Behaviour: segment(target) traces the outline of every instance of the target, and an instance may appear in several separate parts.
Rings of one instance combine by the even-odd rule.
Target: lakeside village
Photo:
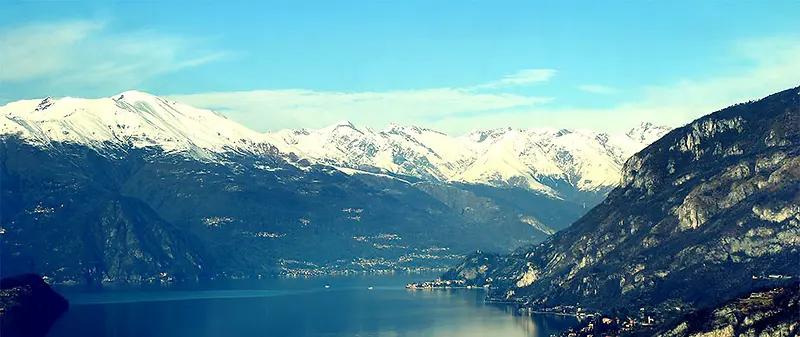
[[[558,336],[561,337],[614,336],[623,333],[630,333],[647,330],[664,322],[656,317],[665,317],[664,313],[648,312],[643,307],[636,316],[617,317],[602,314],[598,312],[586,312],[583,308],[576,306],[557,306],[548,308],[538,309],[523,307],[518,307],[517,313],[521,315],[530,315],[537,314],[571,316],[575,317],[582,323],[579,327],[567,329]],[[410,283],[405,286],[408,290],[462,289],[488,289],[492,285],[475,286],[467,285],[465,280],[436,280],[418,283]],[[512,304],[504,302],[493,302],[500,304]]]
[[[606,314],[598,312],[586,312],[582,307],[569,305],[535,309],[521,306],[517,303],[512,303],[496,301],[492,303],[518,305],[517,313],[521,315],[531,315],[536,314],[570,316],[576,317],[580,321],[580,325],[563,331],[558,337],[581,337],[630,335],[648,331],[664,323],[667,318],[683,312],[679,304],[668,305],[657,308],[640,308],[637,312],[619,316]],[[467,280],[444,280],[438,279],[431,281],[407,284],[406,288],[410,290],[464,289],[489,289],[491,284],[477,286],[467,285]],[[785,280],[799,278],[800,276],[769,274],[771,275],[753,275],[752,280]]]
[[[654,317],[665,317],[656,313],[647,313],[643,307],[637,316],[615,317],[597,312],[586,312],[583,308],[576,306],[557,306],[548,308],[538,309],[519,307],[516,312],[521,315],[543,314],[548,315],[573,316],[581,322],[581,326],[577,328],[571,328],[563,332],[560,336],[567,337],[612,335],[646,330],[664,322]],[[418,283],[410,283],[406,285],[406,289],[417,290],[458,289],[488,289],[492,285],[475,286],[467,285],[465,280],[437,280]],[[504,304],[513,304],[505,302],[493,301],[493,303]]]

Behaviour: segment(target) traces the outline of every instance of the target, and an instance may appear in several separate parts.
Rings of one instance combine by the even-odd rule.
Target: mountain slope
[[[224,162],[196,160],[150,147],[95,150],[83,145],[56,142],[42,147],[8,135],[0,141],[0,228],[0,273],[7,275],[33,271],[42,273],[55,282],[129,282],[224,277],[256,277],[260,275],[378,272],[444,268],[474,249],[505,251],[517,245],[539,241],[551,230],[530,225],[530,219],[542,218],[563,227],[580,215],[577,207],[553,200],[538,207],[536,202],[522,205],[445,184],[427,184],[424,189],[403,180],[359,173],[346,174],[334,168],[316,165],[299,168],[279,157],[223,154]],[[568,212],[548,215],[554,205],[567,208]]]
[[[499,129],[486,134],[480,131],[466,135],[465,138],[473,141],[472,147],[481,153],[481,157],[498,157],[498,152],[505,152],[517,158],[525,169],[524,175],[531,178],[547,181],[562,181],[576,190],[589,192],[601,189],[615,187],[618,183],[621,167],[625,160],[668,131],[669,128],[652,126],[648,123],[644,123],[624,135],[612,135],[582,130],[533,129],[529,130]],[[489,173],[485,168],[472,168],[461,175],[463,180]],[[550,182],[549,186],[560,190]]]
[[[379,132],[369,128],[358,128],[349,122],[341,122],[319,130],[284,130],[271,134],[274,138],[282,140],[288,146],[292,146],[300,154],[323,164],[331,164],[370,171],[379,171],[431,180],[444,181],[459,168],[459,162],[466,161],[471,154],[461,149],[456,140],[432,130],[392,125],[389,130]]]
[[[675,307],[703,306],[722,298],[781,280],[765,275],[785,275],[797,277],[800,260],[800,108],[800,88],[793,88],[754,102],[736,105],[701,118],[666,135],[627,161],[621,185],[609,194],[608,198],[568,228],[539,245],[520,249],[512,255],[475,255],[447,273],[443,278],[477,285],[492,284],[489,299],[516,302],[529,307],[576,305],[603,311],[650,307],[668,311]]]

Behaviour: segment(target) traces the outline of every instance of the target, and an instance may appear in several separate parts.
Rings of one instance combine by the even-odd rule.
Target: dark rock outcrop
[[[69,305],[67,300],[50,288],[38,274],[24,274],[0,279],[0,334],[4,337],[38,337],[45,336],[53,324],[62,314],[68,310]]]
[[[748,295],[732,300],[713,308],[704,309],[679,318],[665,325],[654,335],[661,337],[684,337],[707,336],[729,337],[738,336],[756,336],[769,337],[796,336],[800,335],[800,283],[789,286],[754,292]]]

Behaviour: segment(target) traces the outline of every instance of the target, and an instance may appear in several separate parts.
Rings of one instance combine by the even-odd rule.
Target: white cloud
[[[741,41],[733,45],[729,54],[736,58],[737,64],[749,63],[747,67],[729,70],[725,75],[703,78],[688,77],[680,81],[626,91],[627,101],[622,101],[612,108],[559,108],[541,104],[552,99],[508,94],[477,94],[472,88],[356,93],[290,90],[207,93],[173,96],[172,98],[202,107],[223,108],[222,112],[231,118],[259,131],[304,127],[319,128],[340,120],[350,120],[359,125],[382,128],[392,122],[425,126],[456,135],[478,128],[507,127],[548,127],[582,128],[611,132],[622,131],[642,121],[649,121],[665,125],[680,126],[698,117],[736,103],[759,98],[781,90],[800,85],[800,39],[783,38]],[[490,83],[533,83],[535,77],[530,72],[527,80],[520,80],[526,76],[512,76]],[[538,80],[549,78],[545,71]],[[568,96],[559,100],[568,103]]]
[[[88,21],[67,21],[55,23],[34,23],[22,27],[0,30],[0,81],[7,84],[38,80],[43,86],[65,86],[87,88],[96,87],[126,89],[134,87],[151,78],[185,68],[194,67],[221,58],[225,53],[202,49],[204,41],[187,37],[164,35],[149,31],[113,33],[106,22]]]
[[[299,127],[320,128],[341,120],[353,120],[359,125],[381,128],[391,123],[412,124],[428,124],[444,118],[468,118],[475,114],[519,108],[530,108],[541,103],[549,102],[551,98],[504,94],[476,94],[463,89],[440,88],[436,89],[409,91],[347,93],[341,92],[321,92],[306,90],[269,90],[210,93],[168,96],[168,98],[198,106],[220,110],[223,114],[253,129],[263,131]],[[446,132],[458,132],[458,129],[442,128]]]
[[[496,89],[500,88],[518,86],[524,86],[540,82],[545,82],[551,79],[557,72],[555,69],[527,69],[521,70],[514,74],[503,77],[502,79],[467,88],[471,90]]]
[[[499,127],[511,125],[524,127],[545,126],[572,128],[583,128],[601,131],[614,132],[622,131],[642,121],[646,121],[678,127],[697,118],[737,103],[761,98],[780,91],[800,85],[800,38],[769,38],[739,41],[733,45],[731,52],[738,61],[750,63],[745,67],[730,70],[727,74],[704,78],[687,78],[668,84],[648,86],[641,89],[632,98],[613,107],[600,109],[586,108],[553,108],[543,107],[503,114],[480,116],[472,118],[448,118],[428,126],[465,130],[477,127]]]
[[[592,84],[579,85],[577,89],[584,91],[592,93],[603,94],[614,94],[619,92],[619,89],[607,86]]]
[[[0,72],[0,81],[16,81],[40,78],[60,72],[69,67],[69,60],[63,56],[64,51],[74,47],[93,33],[101,29],[102,23],[83,21],[76,21],[58,24],[51,23],[31,25],[0,31],[0,64],[3,68]]]
[[[552,69],[530,69],[521,71],[493,82],[465,88],[438,88],[417,90],[379,92],[322,92],[307,90],[264,90],[174,95],[169,98],[197,106],[216,109],[233,119],[259,131],[265,131],[286,128],[320,128],[342,120],[352,120],[361,125],[377,128],[382,128],[391,123],[427,125],[443,119],[469,119],[482,114],[501,113],[516,109],[529,109],[542,103],[550,102],[554,98],[501,93],[481,93],[476,90],[526,85],[547,80],[556,73]],[[443,126],[438,130],[458,134],[462,129]]]
[[[732,52],[740,61],[749,62],[748,66],[731,70],[728,74],[707,78],[685,78],[669,85],[651,86],[644,88],[642,98],[635,103],[624,104],[620,106],[620,111],[627,111],[631,114],[640,113],[648,113],[652,120],[675,125],[685,124],[701,116],[737,103],[764,97],[773,93],[800,85],[800,37],[794,38],[782,38],[752,39],[739,41],[733,45]]]

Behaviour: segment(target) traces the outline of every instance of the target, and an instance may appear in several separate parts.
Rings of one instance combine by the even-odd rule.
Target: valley
[[[241,337],[258,336],[303,337],[775,337],[800,336],[800,37],[800,1],[765,2],[653,1],[514,2],[364,1],[10,1],[0,9],[0,336],[5,337]]]

